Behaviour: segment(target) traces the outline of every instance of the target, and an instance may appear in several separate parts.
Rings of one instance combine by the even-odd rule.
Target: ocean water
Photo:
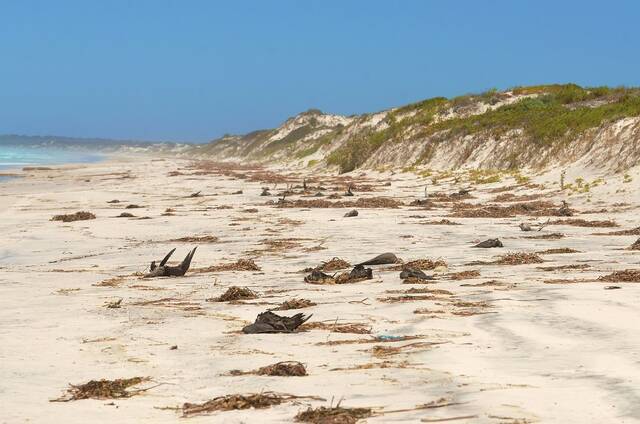
[[[96,153],[66,148],[2,145],[0,143],[0,171],[10,172],[11,169],[19,169],[26,166],[41,166],[72,163],[84,163],[100,161],[103,157],[100,153]],[[0,182],[11,177],[0,177]]]

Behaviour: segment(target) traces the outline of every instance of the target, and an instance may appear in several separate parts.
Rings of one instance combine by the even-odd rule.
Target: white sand
[[[612,229],[548,226],[541,233],[562,232],[568,236],[560,240],[526,240],[516,225],[532,217],[496,219],[447,218],[465,225],[422,225],[418,223],[447,216],[448,209],[361,209],[359,218],[343,218],[346,209],[282,209],[263,205],[269,198],[259,197],[261,183],[210,175],[167,176],[168,172],[187,166],[187,161],[132,159],[28,173],[28,177],[0,184],[0,229],[4,237],[0,249],[0,421],[5,423],[178,422],[181,413],[161,408],[203,401],[225,394],[271,391],[324,397],[327,402],[302,400],[265,409],[224,412],[188,419],[195,423],[291,422],[297,411],[342,400],[342,407],[373,407],[387,413],[366,419],[368,423],[403,422],[471,416],[456,423],[628,423],[640,421],[640,367],[639,284],[621,283],[621,290],[603,290],[613,283],[545,284],[543,280],[566,278],[592,279],[618,269],[640,268],[640,251],[625,250],[638,236],[591,236]],[[449,272],[478,269],[482,277],[468,280],[441,280],[429,285],[402,285],[397,272],[374,269],[374,280],[335,286],[305,284],[300,270],[337,256],[355,263],[388,250],[405,259],[442,258],[449,263]],[[293,334],[244,335],[237,332],[259,313],[291,297],[304,297],[319,304],[310,308],[278,314],[313,313],[312,321],[363,323],[371,327],[371,336],[315,330]],[[253,256],[263,272],[188,273],[184,278],[143,280],[134,275],[176,246],[174,261],[182,260],[193,243],[162,243],[167,239],[204,234],[218,235],[220,242],[199,245],[192,267],[202,267]],[[609,208],[609,212],[578,216],[587,220],[614,219],[622,229],[638,227],[638,176],[625,185],[617,175],[587,196],[569,198],[572,207],[581,210]],[[129,399],[48,402],[62,395],[68,383],[149,375],[159,386]],[[506,251],[537,251],[555,247],[571,247],[583,253],[544,255],[545,265],[590,264],[589,270],[543,271],[536,265],[500,266],[465,266],[472,260],[488,260]],[[306,363],[308,377],[223,376],[232,369],[249,370],[288,359]],[[423,184],[414,174],[368,175],[394,182],[383,191],[358,195],[392,195],[407,202],[423,193]],[[385,291],[427,287],[452,291],[453,296],[439,295],[437,300],[384,303],[377,299],[396,295]],[[234,285],[248,286],[262,298],[237,305],[204,301]],[[304,238],[297,247],[255,256],[247,251],[265,248],[260,239]],[[378,335],[421,335],[425,338],[400,342],[316,345],[328,341],[368,339]],[[48,221],[54,214],[91,210],[98,219],[65,224]],[[485,313],[468,316],[452,315],[454,301],[488,302],[489,308],[470,308]],[[505,249],[472,249],[472,241],[500,236]],[[372,347],[413,345],[383,359],[372,356]],[[454,404],[445,407],[396,412],[443,398]],[[153,219],[115,219],[128,203],[144,206],[126,211]],[[475,203],[495,197],[485,190],[501,185],[493,183],[475,192]],[[118,275],[126,278],[117,288],[92,285]],[[389,367],[332,371],[386,361]],[[505,286],[469,287],[495,278]],[[174,299],[158,305],[133,305],[144,300]],[[106,309],[105,302],[123,298],[120,309]],[[413,310],[425,308],[446,313],[414,314]],[[455,186],[444,183],[432,190],[453,191]],[[281,221],[282,217],[303,221],[298,227]],[[176,216],[161,216],[167,207],[176,209]],[[199,189],[206,197],[184,198]],[[629,202],[629,206],[612,208],[615,202]],[[558,193],[549,198],[557,202],[565,197]],[[326,250],[303,251],[321,244]],[[247,208],[258,208],[258,213],[241,212]],[[122,179],[120,172],[129,172],[132,178]],[[542,183],[556,175],[537,177]],[[214,209],[227,204],[234,209]],[[244,195],[228,194],[241,189]]]

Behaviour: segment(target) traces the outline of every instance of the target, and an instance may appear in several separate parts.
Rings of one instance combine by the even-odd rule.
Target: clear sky
[[[640,1],[442,0],[328,0],[182,1],[144,0],[58,0],[52,1],[0,0],[0,133],[106,137],[154,140],[205,141],[221,135],[274,127],[293,114],[312,108],[343,114],[371,112],[434,96],[450,96],[518,85],[572,81],[582,85],[640,85]]]

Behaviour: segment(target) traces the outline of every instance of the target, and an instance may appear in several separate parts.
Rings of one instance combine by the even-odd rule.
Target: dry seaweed
[[[554,240],[563,238],[565,235],[561,233],[550,233],[548,234],[539,235],[533,236],[526,236],[523,238],[532,239],[543,239]]]
[[[555,266],[545,267],[538,267],[536,268],[545,271],[568,270],[582,269],[586,269],[591,267],[587,264],[570,264],[568,265]]]
[[[323,199],[305,199],[287,200],[276,203],[277,207],[282,208],[397,208],[403,205],[402,203],[391,198],[381,197],[372,197],[370,198],[360,198],[355,201],[331,201]],[[269,202],[266,204],[274,204],[273,202]]]
[[[451,221],[447,219],[442,219],[438,221],[435,220],[419,222],[419,224],[424,225],[461,225],[463,224],[457,222]]]
[[[116,287],[123,283],[126,280],[122,277],[115,277],[107,279],[106,279],[94,284],[93,285],[93,286],[102,287]]]
[[[202,236],[187,236],[179,238],[173,239],[168,240],[167,242],[172,242],[205,243],[216,243],[219,239],[218,237],[211,235],[204,235]]]
[[[89,220],[95,219],[97,217],[93,213],[85,211],[80,211],[72,214],[66,214],[56,215],[50,219],[52,220],[50,221],[72,222],[76,221]]]
[[[132,377],[134,378],[110,380],[103,379],[101,380],[92,380],[84,384],[76,385],[70,385],[66,394],[59,398],[50,401],[55,402],[63,402],[75,400],[90,399],[114,399],[127,398],[149,389],[130,391],[126,390],[132,386],[139,384],[143,382],[149,381],[149,377]]]
[[[234,271],[260,271],[261,269],[255,263],[252,259],[240,259],[233,263],[229,263],[194,269],[192,272],[199,273],[215,272]]]
[[[398,264],[382,269],[385,271],[401,271],[407,268],[411,268],[423,270],[432,270],[438,267],[447,267],[448,265],[443,259],[439,259],[433,260],[424,258],[426,259],[421,259],[413,260],[403,264]]]
[[[282,403],[299,399],[307,399],[324,400],[320,398],[305,396],[300,396],[271,392],[263,392],[258,394],[236,394],[217,397],[201,404],[191,403],[184,403],[182,407],[183,417],[189,417],[199,415],[208,414],[219,411],[226,411],[247,409],[251,408],[258,409],[265,409]]]
[[[283,310],[300,309],[309,307],[317,305],[313,302],[307,299],[296,298],[287,300],[277,307],[272,310]]]
[[[284,361],[262,367],[256,370],[244,372],[239,370],[233,370],[228,374],[234,376],[243,375],[247,375],[278,376],[306,376],[307,372],[305,367],[302,363],[295,361]]]
[[[447,274],[446,276],[448,279],[455,280],[471,279],[480,277],[480,272],[477,270],[468,270],[464,271]]]
[[[350,263],[340,258],[335,257],[330,260],[322,263],[323,264],[316,268],[324,272],[329,272],[348,268],[352,265]]]
[[[592,235],[635,235],[640,236],[640,227],[634,227],[636,228],[626,230],[622,230],[610,232],[602,233],[595,233]]]
[[[639,237],[628,249],[631,250],[640,250],[640,239]]]
[[[481,204],[460,203],[454,204],[454,211],[448,216],[466,218],[504,218],[513,217],[518,215],[535,216],[562,216],[557,208],[552,202],[544,201],[535,201],[531,202],[516,203],[505,206],[490,204],[485,205]]]
[[[539,251],[535,253],[542,255],[545,254],[561,254],[576,253],[580,253],[579,251],[574,249],[568,248],[551,248],[553,249],[548,249],[543,251]]]
[[[598,278],[599,281],[614,282],[640,282],[640,269],[626,269],[621,271],[617,271],[607,275]]]
[[[616,227],[620,226],[617,223],[611,220],[603,220],[599,221],[597,220],[591,221],[575,218],[571,218],[573,219],[568,219],[551,221],[548,225],[565,225],[583,227],[594,227],[599,228]]]
[[[499,259],[489,263],[500,265],[517,265],[526,264],[543,263],[544,261],[539,255],[535,253],[521,252],[510,252],[506,254],[499,256]]]
[[[340,333],[361,334],[371,334],[371,328],[363,324],[357,323],[343,323],[339,324],[336,322],[309,322],[311,323],[306,323],[299,327],[299,331],[318,330],[328,330],[332,332]]]
[[[258,295],[247,287],[231,286],[233,287],[228,288],[226,292],[219,297],[206,299],[207,301],[212,302],[224,302],[242,300],[247,300],[254,299],[258,298]]]
[[[309,408],[306,410],[298,413],[295,417],[295,421],[300,422],[316,424],[355,424],[358,420],[370,417],[372,414],[372,408],[342,408],[339,404],[335,407],[328,407]]]

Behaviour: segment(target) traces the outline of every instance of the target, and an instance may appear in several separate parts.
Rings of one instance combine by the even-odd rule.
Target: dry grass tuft
[[[617,271],[612,273],[598,278],[599,281],[614,282],[640,282],[640,269],[625,269],[627,270]]]
[[[72,222],[76,221],[89,220],[95,219],[97,217],[93,213],[84,211],[80,211],[72,214],[66,214],[56,215],[50,219],[52,220],[50,221]]]
[[[355,424],[358,420],[370,417],[372,414],[372,408],[344,408],[338,405],[335,407],[319,407],[314,409],[310,408],[304,411],[298,413],[295,417],[295,421],[300,422],[316,424]]]
[[[315,303],[307,299],[299,299],[295,298],[283,302],[283,303],[272,310],[282,310],[301,309],[317,305]]]
[[[130,387],[150,380],[148,377],[135,377],[127,379],[108,380],[104,379],[100,380],[92,380],[84,384],[78,385],[71,385],[65,395],[60,398],[51,400],[57,402],[63,402],[75,400],[90,399],[114,399],[127,398],[135,395],[145,390],[130,391],[126,390]]]
[[[210,298],[206,301],[215,302],[222,302],[242,300],[247,300],[254,299],[258,298],[258,295],[247,287],[231,286],[233,287],[228,288],[226,292],[220,296],[215,298]]]

